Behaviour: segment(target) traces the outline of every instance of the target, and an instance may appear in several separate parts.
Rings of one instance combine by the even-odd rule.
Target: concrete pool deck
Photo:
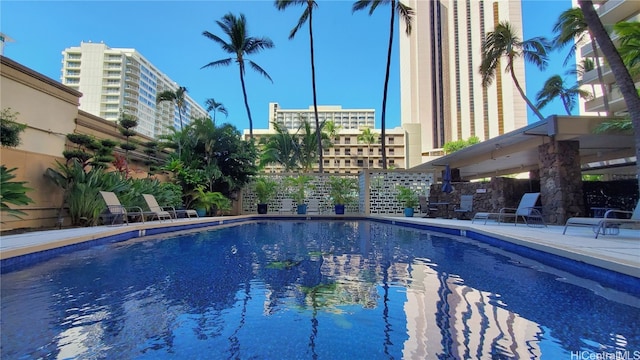
[[[457,220],[394,216],[368,216],[348,213],[343,219],[371,219],[391,222],[433,226],[437,228],[456,229],[466,232],[470,231],[515,244],[593,265],[616,272],[640,278],[640,230],[621,229],[618,235],[601,235],[595,240],[592,228],[582,227],[569,227],[566,236],[562,234],[564,226],[551,225],[547,227],[529,227],[522,225],[487,223],[477,222],[473,224],[468,220]],[[147,231],[166,228],[164,234],[168,231],[180,231],[219,225],[233,221],[239,222],[264,217],[268,219],[284,218],[291,219],[341,219],[341,216],[329,215],[252,215],[182,219],[170,221],[151,221],[120,226],[102,226],[39,231],[13,235],[0,236],[0,261],[11,258],[103,238],[121,235],[136,238],[148,235]]]

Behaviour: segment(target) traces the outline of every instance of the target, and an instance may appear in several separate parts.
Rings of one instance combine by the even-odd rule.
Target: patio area
[[[269,219],[285,218],[290,219],[365,219],[381,220],[399,224],[416,224],[433,226],[437,228],[461,230],[463,235],[470,231],[522,246],[582,262],[620,273],[640,278],[640,230],[621,229],[619,235],[604,235],[595,240],[593,231],[589,228],[569,228],[566,235],[562,235],[563,226],[529,227],[522,225],[488,223],[484,224],[467,220],[434,219],[417,217],[411,218],[396,216],[349,216],[319,215],[315,216],[303,215],[246,215],[209,218],[178,219],[173,221],[155,221],[119,226],[102,226],[41,231],[0,237],[0,259],[4,260],[10,258],[108,237],[139,238],[154,232],[166,234],[171,232],[184,231],[262,218]]]

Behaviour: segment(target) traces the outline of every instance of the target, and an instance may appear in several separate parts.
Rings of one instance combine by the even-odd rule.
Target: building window
[[[389,137],[388,140],[388,144],[394,144],[394,139],[393,137]]]
[[[345,148],[345,152],[344,150],[345,155],[351,155],[351,149],[347,148],[346,150]]]
[[[345,160],[345,166],[351,166],[351,161],[352,160],[349,159]]]
[[[391,148],[389,149],[388,150],[388,154],[390,155],[394,155],[394,150],[395,149]]]
[[[351,139],[350,137],[347,137],[344,139],[344,143],[347,144],[351,144]]]
[[[329,160],[323,160],[323,164],[326,166],[329,166],[330,162]]]
[[[374,160],[369,160],[368,163],[369,163],[369,167],[373,167],[374,163]],[[383,161],[379,160],[379,164],[381,167],[381,162]]]
[[[362,156],[363,154],[363,150],[362,148],[358,148],[357,151],[357,155]]]
[[[338,148],[336,149],[335,150],[335,155],[340,155],[340,149]]]
[[[358,159],[360,160],[357,160],[357,166],[359,167],[363,167],[364,165],[364,161],[362,159]]]

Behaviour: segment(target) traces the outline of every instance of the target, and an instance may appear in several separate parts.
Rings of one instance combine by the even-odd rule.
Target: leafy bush
[[[0,211],[9,215],[20,218],[18,215],[26,215],[24,212],[16,209],[11,209],[8,204],[19,205],[26,205],[34,201],[26,195],[26,191],[33,190],[23,185],[27,182],[22,182],[10,181],[16,177],[11,173],[16,170],[16,168],[8,169],[4,165],[0,165],[0,195],[1,199],[0,206]]]

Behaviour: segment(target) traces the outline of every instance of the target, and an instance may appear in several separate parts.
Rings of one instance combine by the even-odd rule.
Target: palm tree
[[[584,41],[584,36],[588,34],[594,54],[596,68],[603,98],[603,103],[606,115],[610,115],[608,97],[605,83],[603,77],[602,70],[596,45],[595,39],[586,22],[582,11],[578,8],[572,8],[561,13],[553,28],[553,32],[558,34],[553,41],[553,48],[562,48],[568,44],[572,44],[570,50],[565,59],[565,66],[576,52],[578,45]]]
[[[337,124],[332,120],[327,120],[329,121],[325,121],[322,131],[326,136],[328,140],[326,143],[327,148],[328,147],[333,147],[334,145],[334,141],[338,140],[338,134],[342,126],[341,126]]]
[[[289,172],[298,168],[300,150],[299,145],[298,134],[291,134],[288,129],[276,121],[272,122],[276,134],[265,137],[261,139],[265,143],[260,156],[260,166],[264,167],[270,164],[281,164],[284,168],[285,172]]]
[[[535,65],[542,70],[546,67],[548,59],[548,53],[550,46],[545,37],[537,37],[527,40],[522,41],[518,38],[507,21],[498,24],[493,32],[487,33],[484,43],[482,45],[482,61],[480,67],[480,73],[482,77],[484,87],[489,86],[492,82],[500,65],[500,60],[503,56],[507,58],[507,63],[504,71],[509,72],[516,87],[522,97],[528,105],[541,120],[545,120],[543,116],[525,94],[515,74],[514,67],[514,62],[518,57],[522,57]]]
[[[607,60],[625,101],[634,131],[634,135],[636,146],[636,158],[640,160],[640,96],[638,93],[633,80],[621,57],[604,27],[595,9],[591,0],[578,0],[579,5],[583,12],[584,16],[590,30],[597,40],[599,46]],[[637,175],[640,175],[640,161],[636,161]],[[640,176],[638,176],[638,186],[640,190]]]
[[[229,38],[229,43],[218,36],[207,31],[202,32],[204,36],[212,40],[220,45],[224,52],[236,56],[211,62],[201,68],[211,67],[228,66],[234,61],[238,64],[241,84],[243,93],[245,106],[249,120],[250,138],[253,139],[253,123],[249,106],[248,101],[244,78],[245,74],[245,57],[259,52],[264,49],[269,49],[274,47],[273,41],[266,37],[261,38],[248,36],[247,29],[246,18],[242,13],[238,18],[230,12],[223,16],[221,21],[215,21],[218,25]],[[251,68],[273,82],[268,73],[257,64],[250,60],[247,60]]]
[[[220,103],[216,102],[214,98],[210,98],[205,101],[205,103],[207,112],[211,112],[212,111],[214,112],[213,121],[215,124],[216,116],[216,112],[219,112],[223,114],[227,117],[228,117],[228,112],[227,110],[222,103]]]
[[[294,38],[297,32],[304,24],[308,19],[309,31],[310,50],[311,68],[312,84],[313,100],[315,120],[316,131],[318,148],[318,154],[319,172],[323,174],[323,157],[321,135],[320,131],[321,127],[319,121],[317,102],[317,97],[315,71],[314,52],[313,29],[312,25],[313,15],[313,9],[318,6],[315,0],[276,0],[275,5],[278,10],[283,10],[292,5],[301,5],[306,7],[299,19],[297,25],[290,31],[289,38],[290,40]]]
[[[588,91],[580,89],[579,85],[577,84],[569,88],[566,87],[563,78],[559,75],[552,75],[545,83],[542,89],[536,94],[536,107],[541,109],[558,97],[560,98],[568,115],[571,115],[571,111],[574,107],[576,103],[576,96],[579,96],[584,99],[589,99],[591,95]]]
[[[632,76],[636,75],[640,73],[640,22],[620,22],[614,25],[614,31],[619,35],[619,45],[618,50],[624,62]]]
[[[188,91],[186,87],[181,87],[174,91],[170,90],[166,90],[158,94],[156,98],[156,103],[158,104],[162,102],[169,101],[173,103],[178,109],[180,125],[180,129],[182,132],[183,128],[182,114],[186,107],[186,101],[185,96]]]
[[[367,168],[369,168],[369,161],[371,150],[370,152],[371,145],[377,142],[378,140],[378,135],[374,133],[368,128],[364,128],[361,132],[357,137],[358,142],[367,144]]]
[[[391,12],[389,31],[389,37],[386,68],[383,94],[383,98],[381,118],[381,133],[382,168],[387,169],[386,148],[386,106],[390,68],[393,41],[394,35],[395,13],[398,12],[399,16],[405,23],[406,35],[410,35],[412,28],[412,20],[414,13],[412,8],[396,0],[358,0],[353,4],[352,11],[354,12],[369,7],[369,15],[371,15],[379,5],[389,3]]]

